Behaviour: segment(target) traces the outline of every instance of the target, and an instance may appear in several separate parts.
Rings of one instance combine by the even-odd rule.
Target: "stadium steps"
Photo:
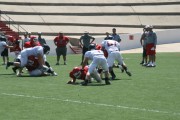
[[[72,46],[70,43],[69,46],[74,53],[77,54],[81,54],[82,52],[82,48],[78,46]]]
[[[19,39],[19,37],[18,33],[9,28],[6,24],[7,23],[5,23],[1,21],[0,22],[0,31],[1,31],[6,35],[12,36],[17,39],[18,37]]]
[[[67,1],[63,0],[56,3],[58,1],[52,1],[51,3],[47,3],[42,0],[39,0],[31,2],[25,2],[22,0],[17,0],[20,2],[16,2],[15,0],[11,0],[7,2],[3,1],[0,1],[1,10],[6,12],[16,23],[21,24],[24,28],[33,33],[40,31],[45,35],[52,35],[56,34],[61,30],[67,35],[82,35],[84,31],[89,31],[93,35],[104,35],[107,30],[109,33],[112,27],[117,27],[117,31],[123,33],[132,32],[141,32],[144,25],[149,24],[154,25],[156,29],[171,29],[180,28],[179,19],[180,21],[180,2],[177,0],[165,0],[162,2],[152,0],[137,2],[139,0],[123,0],[101,1],[95,0],[89,1],[83,0],[71,1]]]

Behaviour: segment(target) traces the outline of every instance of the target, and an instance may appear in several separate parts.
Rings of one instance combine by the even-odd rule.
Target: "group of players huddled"
[[[11,69],[18,75],[16,76],[22,76],[23,72],[23,68],[26,68],[30,76],[46,76],[50,75],[57,76],[57,73],[55,72],[54,71],[47,60],[46,59],[46,54],[48,54],[50,50],[50,48],[47,44],[41,45],[37,38],[38,37],[33,36],[29,38],[29,41],[24,42],[23,45],[24,50],[21,50],[20,46],[20,42],[17,40],[12,41],[12,46],[11,48],[14,53],[15,53],[16,57],[14,61],[12,62],[7,62],[6,69],[11,66],[15,66]]]
[[[104,78],[106,86],[111,84],[109,80],[110,80],[109,74],[110,72],[111,78],[113,81],[116,77],[116,76],[113,70],[114,62],[116,61],[118,62],[118,66],[121,70],[123,72],[125,71],[128,76],[131,76],[131,74],[128,70],[126,65],[123,60],[123,58],[120,52],[120,45],[117,41],[110,39],[106,40],[103,40],[103,41],[100,46],[95,43],[91,43],[89,46],[89,51],[86,52],[84,56],[84,60],[83,61],[82,66],[78,67],[74,67],[72,71],[68,75],[72,78],[69,82],[68,80],[68,84],[76,84],[76,79],[79,79],[84,80],[81,84],[85,86],[92,82],[93,79],[97,81],[97,82],[101,84],[102,82],[102,74],[104,73],[105,78]],[[89,60],[93,61],[88,65],[87,64]]]
[[[94,80],[101,84],[103,83],[102,78],[103,80],[103,73],[104,75],[104,80],[106,85],[110,85],[110,78],[113,80],[117,77],[116,76],[113,70],[114,62],[116,61],[118,62],[118,66],[123,73],[125,71],[128,76],[131,76],[131,74],[128,70],[126,65],[123,60],[123,58],[120,52],[120,43],[112,39],[105,39],[107,40],[103,40],[101,44],[99,45],[95,43],[90,43],[88,50],[84,55],[84,59],[81,65],[81,66],[74,67],[70,72],[69,75],[71,79],[71,80],[66,83],[69,84],[77,84],[76,79],[82,80],[84,81],[80,83],[85,86],[92,82]],[[20,43],[19,41],[11,37],[11,42],[12,42],[10,46],[7,46],[14,52],[16,57],[14,61],[12,62],[7,62],[6,69],[7,69],[11,66],[13,66],[12,70],[18,75],[16,76],[22,76],[23,74],[23,68],[26,68],[30,76],[49,76],[47,75],[57,76],[57,74],[52,68],[49,63],[46,59],[46,55],[50,52],[50,48],[47,44],[41,45],[38,40],[36,36],[31,36],[29,41],[23,43],[23,50],[21,50]],[[92,62],[88,65],[89,60],[90,61]],[[112,77],[109,77],[109,72],[111,76]]]

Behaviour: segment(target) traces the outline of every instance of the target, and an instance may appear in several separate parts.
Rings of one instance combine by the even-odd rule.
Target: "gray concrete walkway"
[[[167,44],[157,45],[156,52],[179,52],[180,54],[180,49],[179,45],[180,47],[180,43],[173,43],[171,44]],[[125,50],[121,52],[123,53],[142,53],[142,48],[136,48],[138,49]]]

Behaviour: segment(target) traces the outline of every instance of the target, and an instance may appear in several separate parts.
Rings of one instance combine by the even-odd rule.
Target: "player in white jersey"
[[[118,62],[120,69],[122,65],[122,69],[125,70],[128,75],[131,76],[131,73],[128,71],[126,66],[123,60],[123,58],[120,52],[120,45],[117,41],[113,40],[105,40],[100,44],[102,45],[102,49],[104,49],[108,52],[108,56],[107,60],[109,68],[109,71],[112,77],[113,80],[114,78],[115,80],[116,76],[114,73],[113,69],[113,65],[115,60]]]
[[[2,40],[4,39],[2,38],[4,37],[0,36],[0,55],[4,50],[6,48],[13,48],[13,46],[8,46],[6,42]]]
[[[8,62],[6,68],[6,70],[9,66],[13,65],[22,69],[24,67],[28,64],[28,58],[29,56],[33,56],[37,58],[38,60],[39,66],[43,68],[44,64],[45,66],[44,59],[44,54],[45,54],[49,53],[50,49],[51,48],[47,45],[42,46],[44,47],[40,46],[38,46],[31,48],[23,49],[25,50],[21,51],[20,58],[19,57],[19,62]]]
[[[96,46],[95,44],[90,44],[89,46],[89,50],[91,51],[87,51],[85,54],[82,66],[82,70],[86,65],[89,60],[91,60],[92,61],[90,65],[89,64],[89,69],[87,75],[89,77],[93,76],[95,73],[97,74],[97,72],[96,72],[95,72],[97,67],[101,67],[104,70],[105,74],[105,83],[106,85],[110,85],[109,78],[108,66],[106,58],[104,57],[104,53],[100,50],[95,50]],[[88,80],[85,80],[84,84],[81,85],[86,85],[88,84]],[[98,76],[101,81],[100,75],[99,74],[95,76]]]

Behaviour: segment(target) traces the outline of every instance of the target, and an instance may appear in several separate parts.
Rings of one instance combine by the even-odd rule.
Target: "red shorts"
[[[156,53],[156,49],[154,48],[154,44],[152,42],[151,44],[147,44],[146,47],[146,54],[149,55],[155,55]]]

